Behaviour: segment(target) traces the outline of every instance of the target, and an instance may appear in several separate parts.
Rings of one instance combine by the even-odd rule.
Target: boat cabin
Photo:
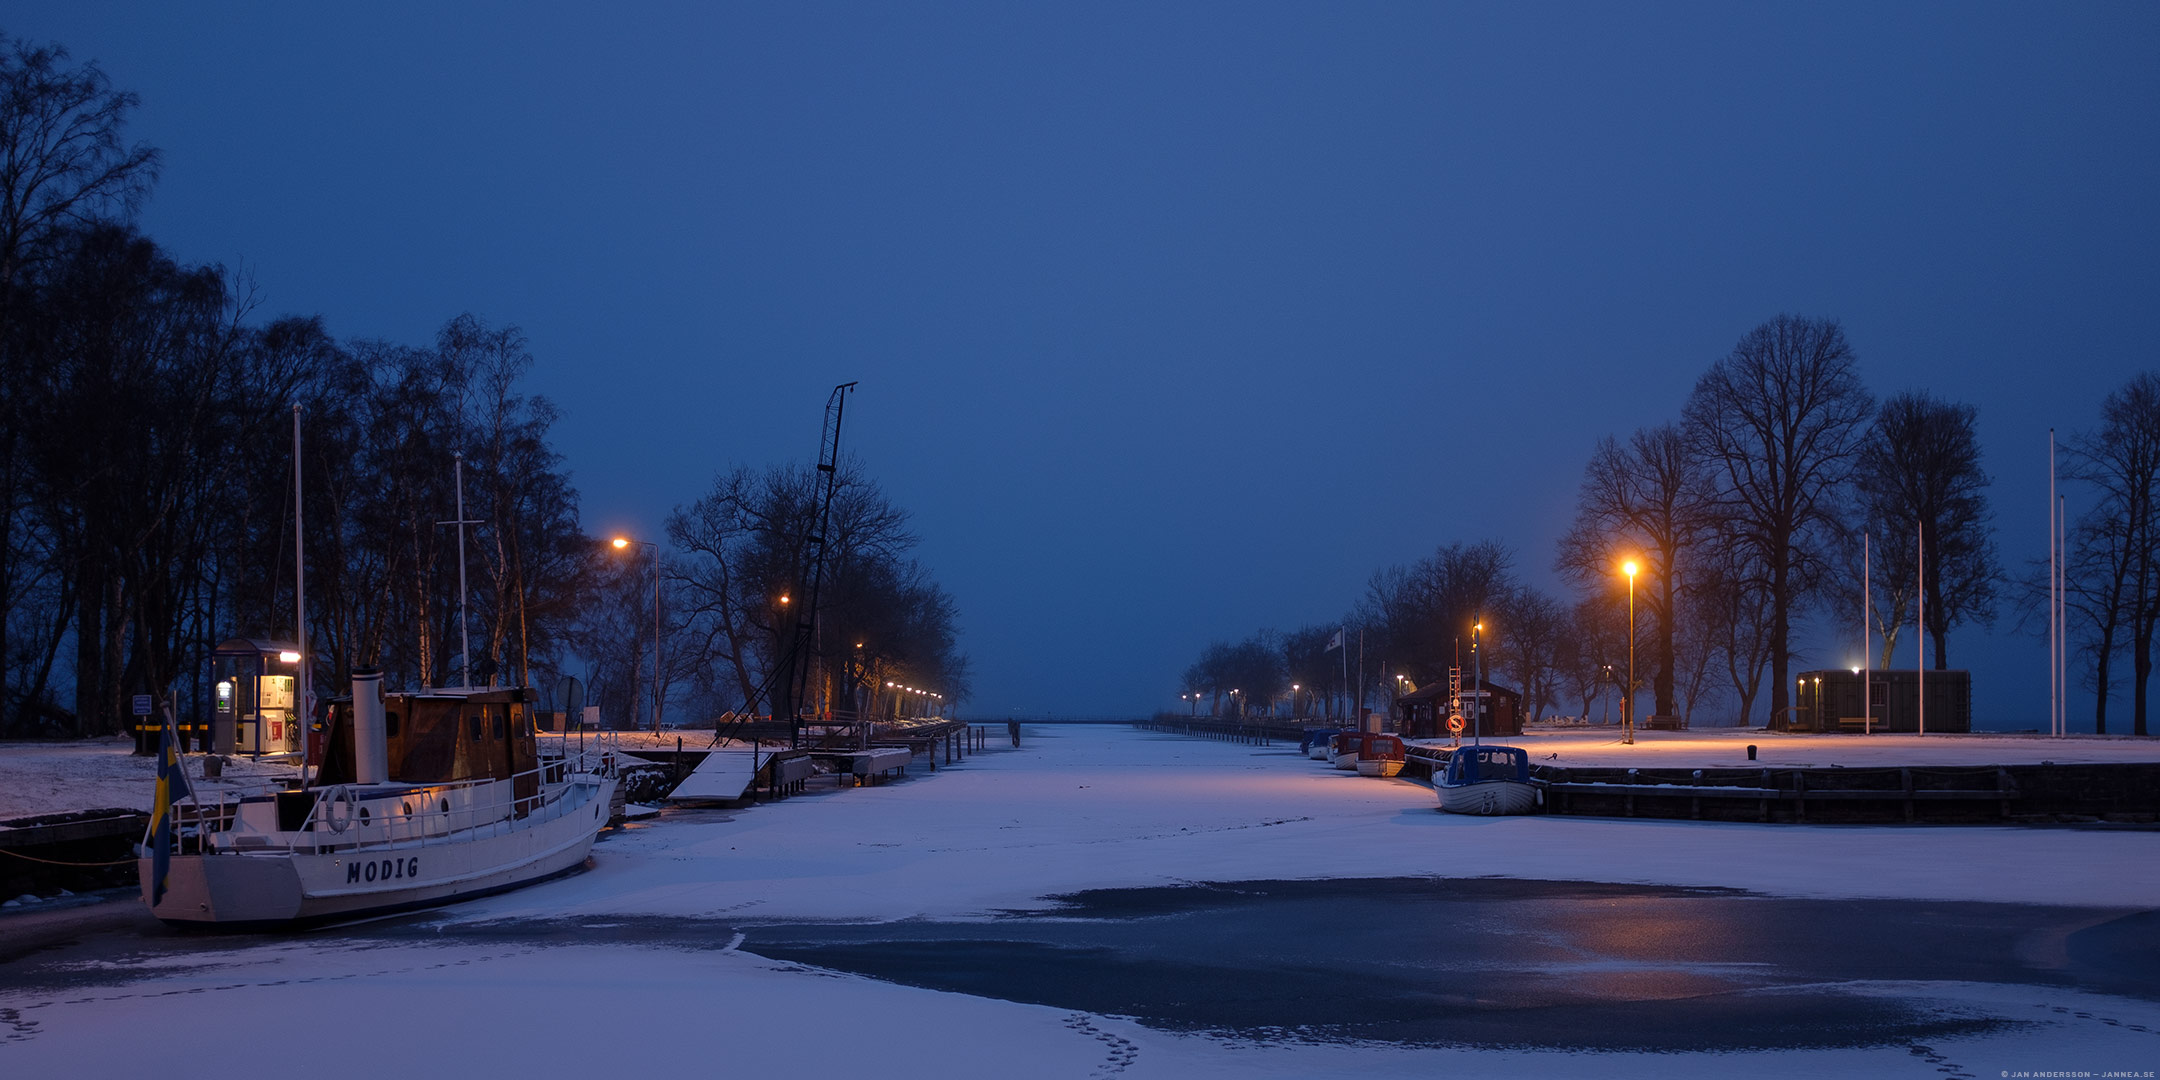
[[[490,688],[467,690],[432,690],[381,695],[382,777],[364,777],[356,750],[355,700],[349,695],[333,700],[317,786],[371,782],[441,784],[477,780],[515,780],[519,805],[539,793],[537,742],[533,726],[533,692],[528,688]]]
[[[1454,750],[1447,764],[1446,783],[1460,785],[1496,780],[1505,780],[1528,784],[1530,780],[1527,752],[1519,747],[1466,745]]]
[[[1388,760],[1399,761],[1405,760],[1405,745],[1401,737],[1393,734],[1366,733],[1355,736],[1359,741],[1358,754],[1361,759]]]

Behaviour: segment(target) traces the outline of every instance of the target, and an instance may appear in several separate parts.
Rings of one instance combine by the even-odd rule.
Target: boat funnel
[[[387,782],[387,739],[381,670],[375,669],[359,669],[354,672],[352,681],[353,699],[355,781],[364,784]]]

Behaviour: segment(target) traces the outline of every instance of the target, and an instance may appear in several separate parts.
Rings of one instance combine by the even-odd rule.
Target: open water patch
[[[985,922],[846,925],[779,923],[746,926],[743,952],[920,987],[1135,1019],[1156,1028],[1247,1038],[1622,1051],[1730,1051],[1898,1045],[2004,1030],[2024,1022],[1989,1010],[1882,991],[1883,983],[2016,983],[2160,999],[2160,923],[2149,913],[2113,913],[2007,904],[1794,900],[1728,890],[1506,879],[1388,878],[1314,881],[1253,881],[1075,892],[1047,911],[1019,911]],[[2037,951],[2031,943],[2050,939],[2065,947]]]

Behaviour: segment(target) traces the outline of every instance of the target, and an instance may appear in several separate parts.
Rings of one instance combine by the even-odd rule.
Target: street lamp
[[[1640,567],[1633,559],[1625,561],[1622,568],[1627,576],[1629,585],[1629,678],[1623,712],[1623,744],[1632,744],[1636,683],[1635,654],[1636,629],[1635,614],[1635,579]]]
[[[1489,696],[1482,675],[1481,643],[1482,623],[1481,619],[1473,622],[1473,683],[1475,695],[1470,724],[1474,745],[1481,745],[1482,727],[1487,714]]]
[[[660,550],[654,542],[634,540],[618,535],[611,542],[612,546],[619,551],[628,550],[633,544],[651,548],[653,555],[654,577],[654,642],[652,688],[652,712],[654,733],[659,734],[662,716],[660,688],[661,674],[661,661]]]

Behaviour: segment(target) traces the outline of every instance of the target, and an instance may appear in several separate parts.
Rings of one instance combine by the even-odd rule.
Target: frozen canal
[[[1453,1069],[1497,1076],[1959,1075],[2160,1070],[2160,832],[1984,828],[1801,827],[1541,818],[1478,820],[1438,815],[1423,784],[1358,778],[1274,749],[1097,727],[1029,728],[1027,744],[886,787],[837,791],[739,812],[684,812],[604,840],[586,873],[501,897],[416,916],[280,937],[174,935],[120,904],[0,921],[0,1076],[89,1076],[222,1076],[275,1064],[333,1077],[443,1067],[554,1076],[683,1069],[696,1076],[866,1069],[889,1076],[1430,1076]]]

